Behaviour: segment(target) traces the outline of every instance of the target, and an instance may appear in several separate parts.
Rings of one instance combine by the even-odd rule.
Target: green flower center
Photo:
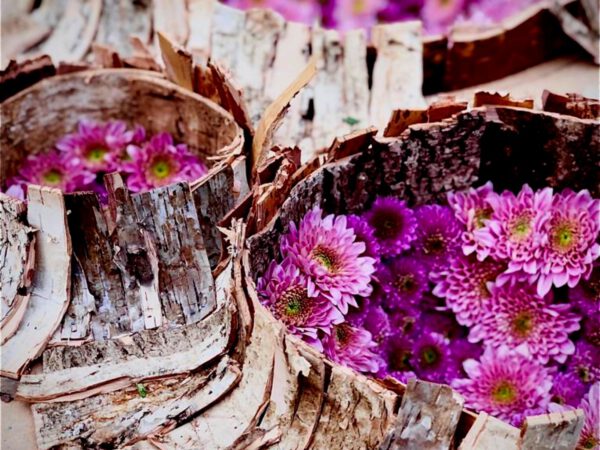
[[[510,404],[515,400],[517,395],[517,391],[514,385],[507,381],[503,380],[494,386],[491,394],[493,399],[496,403],[503,404]]]
[[[312,257],[320,264],[330,272],[334,272],[337,271],[339,264],[338,260],[339,260],[337,253],[333,250],[323,246],[319,245],[313,249],[312,253]]]
[[[528,336],[532,330],[535,324],[533,316],[530,311],[525,311],[518,314],[513,320],[512,327],[513,325],[513,331],[520,337],[524,338]]]
[[[490,208],[480,208],[482,209],[477,209],[475,213],[475,225],[477,229],[481,228],[485,226],[485,221],[490,219],[492,215],[493,210]]]
[[[433,366],[439,362],[441,354],[438,348],[434,346],[426,346],[421,349],[420,355],[421,357],[421,362],[425,365],[429,366]]]
[[[586,436],[582,436],[579,443],[579,448],[590,449],[594,449],[599,443],[600,445],[600,440],[599,440],[592,435],[588,435]]]
[[[63,177],[62,173],[56,169],[50,169],[50,170],[44,173],[42,177],[45,183],[49,185],[56,185],[60,183]]]
[[[150,170],[154,177],[160,180],[163,180],[168,177],[172,174],[173,169],[169,160],[162,159],[158,159],[152,163]]]
[[[553,228],[550,234],[553,247],[557,250],[561,252],[567,252],[575,246],[576,242],[576,227],[572,224],[568,222],[563,222],[554,227]]]
[[[286,290],[277,300],[276,308],[279,314],[279,318],[288,323],[302,323],[307,318],[311,311],[310,302],[306,288],[299,286],[295,286]]]
[[[398,292],[405,293],[412,293],[416,291],[417,285],[414,275],[410,274],[404,274],[396,277],[394,281],[394,286]]]
[[[531,218],[529,214],[518,217],[516,220],[515,220],[510,228],[510,236],[513,241],[519,242],[525,240],[530,234],[532,229],[531,226]]]
[[[445,249],[446,245],[445,244],[445,240],[442,235],[438,233],[439,234],[433,234],[427,237],[424,242],[424,254],[431,254],[438,255],[443,253]]]
[[[103,161],[105,157],[105,156],[108,152],[108,149],[98,146],[100,147],[93,147],[88,150],[86,157],[87,160],[93,163],[98,163]]]

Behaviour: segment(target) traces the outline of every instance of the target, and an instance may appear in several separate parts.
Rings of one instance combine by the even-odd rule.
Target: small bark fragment
[[[455,430],[464,404],[464,399],[458,394],[452,391],[451,387],[410,379],[403,397],[394,431],[388,437],[379,450],[446,450],[450,448]]]
[[[458,450],[517,450],[520,430],[502,421],[491,416],[484,412],[479,412],[477,418],[458,448]]]
[[[519,444],[519,450],[571,450],[575,448],[579,439],[580,434],[584,424],[585,416],[581,409],[527,417],[521,432],[521,438]]]
[[[18,379],[28,363],[41,354],[46,344],[60,323],[69,303],[71,243],[66,221],[66,211],[62,193],[58,190],[38,187],[30,185],[28,189],[28,202],[27,219],[29,224],[39,230],[36,236],[36,267],[30,299],[22,321],[15,334],[2,345],[0,375]]]
[[[600,119],[600,100],[583,97],[577,94],[569,94],[563,95],[557,94],[544,90],[542,97],[543,108],[545,111],[574,116],[583,119]]]
[[[191,54],[172,41],[161,31],[157,31],[157,37],[160,48],[163,61],[165,65],[168,78],[174,82],[187,89],[193,92],[193,63]]]
[[[28,226],[25,222],[26,207],[25,203],[0,193],[0,311],[0,345],[15,334],[27,309],[31,293],[31,284],[34,276],[35,256],[35,229]]]
[[[410,21],[396,24],[376,25],[372,31],[372,41],[377,51],[377,58],[373,69],[370,105],[370,114],[371,124],[383,130],[393,110],[398,109],[415,109],[424,108],[426,104],[421,92],[421,88],[423,81],[423,72],[421,30],[421,23]]]
[[[533,109],[534,105],[533,99],[514,99],[508,94],[503,95],[496,92],[479,91],[474,94],[473,103],[473,107],[477,107],[489,105],[498,106],[506,106]]]
[[[377,133],[377,128],[373,127],[368,128],[363,130],[359,130],[342,137],[336,137],[330,147],[327,153],[329,157],[329,160],[333,161],[341,159],[354,154],[369,146],[373,138]]]
[[[51,60],[46,54],[37,58],[29,59],[19,63],[13,60],[9,63],[8,67],[0,72],[0,102],[36,83],[41,80],[56,75],[56,69]]]

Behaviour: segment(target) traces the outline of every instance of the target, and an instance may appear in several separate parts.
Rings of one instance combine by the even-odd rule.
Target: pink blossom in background
[[[337,362],[359,371],[375,373],[379,371],[382,362],[378,355],[374,353],[374,348],[378,345],[373,341],[371,333],[364,329],[353,327],[347,323],[334,326],[333,332],[323,338],[324,354],[333,361]]]

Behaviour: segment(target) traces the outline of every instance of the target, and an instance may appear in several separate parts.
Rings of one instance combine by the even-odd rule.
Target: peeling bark
[[[505,423],[500,420],[493,417],[484,412],[479,412],[477,418],[458,448],[458,450],[518,450],[519,429]]]
[[[579,409],[577,410],[554,413],[537,416],[527,417],[522,430],[519,445],[519,450],[570,450],[576,447],[585,419],[583,411]]]
[[[56,69],[51,59],[45,55],[40,57],[26,60],[21,63],[11,62],[6,69],[0,72],[0,102],[36,83],[42,79],[56,75]]]
[[[35,264],[35,230],[25,224],[26,207],[25,203],[0,193],[0,307],[0,345],[15,334],[27,309],[31,293],[31,286],[34,274]]]
[[[71,244],[66,221],[66,211],[62,194],[59,190],[30,186],[28,190],[27,222],[37,229],[35,254],[36,260],[36,268],[30,298],[23,318],[15,334],[2,345],[0,375],[12,378],[18,378],[29,363],[40,355],[48,341],[59,324],[68,306],[69,300]]]

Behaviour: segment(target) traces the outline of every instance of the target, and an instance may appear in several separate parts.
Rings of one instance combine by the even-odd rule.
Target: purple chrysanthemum
[[[373,340],[371,334],[367,330],[351,326],[346,322],[334,326],[331,334],[324,336],[323,340],[324,354],[333,361],[351,368],[358,371],[377,373],[383,363],[380,357],[373,350],[378,346]]]
[[[409,333],[419,321],[423,312],[418,304],[407,304],[398,306],[393,310],[388,310],[389,321],[392,330],[399,332]],[[383,300],[381,300],[382,304]]]
[[[478,188],[471,188],[467,190],[459,192],[449,192],[447,195],[448,204],[453,210],[457,219],[467,228],[462,234],[462,248],[465,255],[469,255],[477,251],[478,247],[478,242],[473,235],[474,231],[484,227],[485,221],[491,218],[493,210],[487,199],[489,195],[493,193],[493,184],[489,182]]]
[[[161,133],[154,136],[147,142],[141,146],[131,145],[126,149],[132,161],[125,169],[130,173],[127,179],[127,186],[134,193],[177,182],[194,180],[206,174],[207,170],[205,165],[195,156],[191,154],[185,144],[174,145],[172,137],[169,133]]]
[[[270,310],[274,316],[285,324],[290,332],[300,336],[314,346],[322,350],[318,336],[319,330],[329,334],[332,326],[344,322],[344,317],[333,305],[330,301],[315,291],[314,284],[286,259],[280,264],[272,262],[264,275],[257,281],[257,291],[262,304]]]
[[[416,221],[412,210],[406,206],[405,202],[392,197],[380,197],[374,203],[371,208],[364,216],[365,220],[371,225],[375,231],[374,234],[380,245],[380,252],[383,257],[393,257],[410,248],[412,242],[415,238]]]
[[[592,383],[600,381],[600,367],[598,363],[600,360],[600,348],[590,344],[584,340],[580,340],[576,345],[575,352],[569,359],[567,363],[568,370],[574,373],[585,383]]]
[[[566,189],[563,193],[556,195],[553,199],[550,218],[544,225],[542,229],[546,237],[545,241],[531,269],[525,272],[532,274],[539,274],[538,285],[538,291],[542,296],[549,291],[552,285],[559,287],[566,285],[573,287],[577,285],[581,278],[588,278],[591,274],[593,263],[600,255],[600,246],[597,242],[600,226],[600,200],[593,199],[587,190],[583,190],[577,193]]]
[[[377,23],[377,12],[386,4],[385,0],[337,0],[334,4],[333,16],[338,30],[348,30],[358,28],[369,28]]]
[[[348,226],[353,229],[357,240],[365,243],[365,251],[363,255],[373,258],[379,263],[380,257],[380,246],[375,236],[375,231],[364,218],[354,215],[348,215],[347,220]]]
[[[411,365],[412,351],[415,343],[404,332],[397,332],[389,335],[388,337],[379,348],[380,353],[385,363],[378,374],[381,379],[387,376],[391,376],[402,382],[406,382],[411,378],[416,378]]]
[[[80,164],[75,164],[67,154],[54,150],[49,152],[30,156],[24,161],[17,176],[12,179],[8,184],[12,187],[8,192],[17,192],[17,186],[21,192],[18,196],[25,195],[25,188],[27,184],[32,184],[53,187],[61,190],[64,192],[72,192],[78,189],[86,187],[96,178],[93,174]]]
[[[600,450],[600,383],[597,382],[591,386],[587,394],[581,400],[578,407],[582,409],[584,413],[584,424],[579,439],[577,449],[583,449]],[[573,409],[573,407],[556,403],[551,403],[548,408],[549,412],[560,412]]]
[[[543,230],[544,224],[549,220],[552,201],[552,188],[545,188],[535,193],[528,185],[524,185],[519,194],[515,196],[512,192],[505,191],[501,194],[489,194],[487,200],[493,209],[492,218],[484,222],[485,226],[474,231],[473,235],[477,243],[477,256],[480,261],[490,256],[497,260],[506,260],[508,264],[506,272],[498,277],[498,283],[502,284],[512,279],[518,275],[537,276],[539,266],[535,259],[539,257],[545,237]]]
[[[552,378],[548,370],[519,351],[510,350],[506,347],[494,348],[488,347],[479,361],[472,359],[465,361],[463,366],[468,378],[462,379],[456,379],[451,383],[452,387],[464,396],[466,405],[479,411],[484,411],[498,418],[508,421],[514,425],[519,427],[525,416],[539,414],[546,411],[550,398],[550,390],[552,386]]]
[[[506,264],[489,259],[480,262],[471,257],[457,255],[451,262],[448,268],[432,277],[436,284],[433,294],[446,300],[446,305],[455,313],[457,321],[462,325],[471,326],[480,316],[483,304],[490,299],[490,288],[500,273],[506,269]]]
[[[447,29],[456,19],[464,8],[465,0],[425,0],[421,15],[425,29],[428,34],[432,34],[445,33]]]
[[[551,391],[552,397],[552,402],[563,405],[577,406],[587,389],[586,385],[574,372],[557,372],[553,378],[553,386]]]
[[[78,132],[64,136],[56,145],[58,149],[68,154],[71,161],[77,164],[81,164],[95,173],[100,172],[109,172],[117,168],[119,159],[127,146],[132,140],[134,133],[127,130],[126,124],[121,121],[110,121],[106,123],[98,123],[86,120],[81,120],[78,125]]]
[[[396,310],[409,304],[418,305],[423,295],[428,288],[428,278],[426,268],[418,258],[407,256],[401,256],[378,266],[376,276],[381,286],[383,293],[382,298],[382,302],[385,307],[390,310]]]
[[[600,264],[595,264],[591,274],[588,280],[582,279],[569,293],[569,301],[576,306],[586,317],[590,315],[598,313],[600,310]]]
[[[600,348],[600,311],[591,314],[584,317],[583,324],[583,336],[586,341],[599,348]]]
[[[452,257],[457,254],[460,248],[460,238],[463,228],[460,223],[455,217],[451,209],[447,207],[438,205],[426,205],[417,209],[415,214],[418,224],[416,233],[417,237],[414,245],[416,252],[430,268],[434,272],[444,269]]]
[[[356,236],[353,230],[347,226],[346,216],[329,215],[323,218],[321,208],[315,207],[304,216],[297,228],[294,222],[290,224],[288,235],[283,237],[281,245],[281,254],[285,257],[289,256],[294,264],[304,273],[313,279],[318,290],[327,297],[346,315],[349,305],[357,306],[355,296],[367,297],[372,293],[371,276],[375,270],[373,258],[362,256],[365,250],[365,243],[355,241]]]
[[[358,310],[352,311],[349,314],[346,318],[351,325],[356,327],[363,328],[370,332],[375,342],[380,343],[390,334],[391,328],[388,314],[383,309],[376,301],[375,303],[372,299],[363,303]]]
[[[570,304],[551,304],[548,300],[538,296],[533,286],[516,282],[500,286],[492,286],[490,298],[483,306],[481,315],[470,330],[469,339],[472,342],[482,341],[487,345],[498,347],[505,345],[512,349],[520,346],[526,349],[532,357],[545,364],[552,359],[562,363],[575,352],[575,347],[568,334],[580,329],[580,317],[570,311]]]
[[[415,333],[414,345],[412,353],[411,364],[418,377],[427,381],[444,383],[453,378],[458,374],[458,367],[450,357],[450,340],[437,332],[427,331]]]

